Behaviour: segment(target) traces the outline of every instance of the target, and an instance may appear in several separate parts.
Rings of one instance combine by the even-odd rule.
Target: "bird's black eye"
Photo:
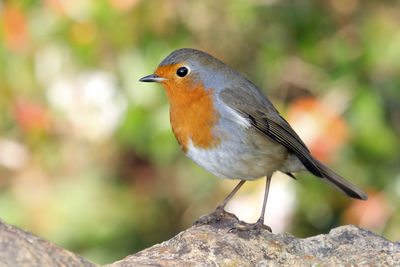
[[[187,67],[180,67],[177,71],[177,73],[176,71],[177,76],[181,77],[185,77],[188,73],[189,71]]]

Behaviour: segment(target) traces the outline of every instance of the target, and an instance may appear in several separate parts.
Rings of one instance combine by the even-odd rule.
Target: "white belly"
[[[219,177],[224,178],[252,180],[257,179],[267,175],[270,175],[281,167],[287,152],[282,146],[274,143],[267,139],[258,144],[257,139],[250,142],[239,136],[241,133],[236,132],[235,138],[231,138],[227,140],[222,141],[218,147],[208,149],[196,148],[190,143],[188,147],[188,151],[186,155],[201,167]]]

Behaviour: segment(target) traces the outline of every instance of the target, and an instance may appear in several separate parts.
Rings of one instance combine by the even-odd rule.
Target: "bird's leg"
[[[265,225],[264,224],[264,217],[268,196],[272,175],[268,175],[266,181],[266,185],[265,189],[264,200],[260,217],[259,218],[256,223],[251,224],[247,224],[243,226],[236,226],[236,225],[229,231],[231,232],[244,231],[252,230],[256,230],[257,233],[259,233],[261,229],[265,229],[269,231],[269,232],[273,232],[269,226]]]
[[[195,225],[207,224],[213,221],[218,221],[222,219],[224,213],[227,213],[224,209],[226,205],[229,201],[234,195],[242,186],[245,182],[245,180],[241,180],[233,190],[217,207],[214,212],[211,213],[202,217],[195,221]]]

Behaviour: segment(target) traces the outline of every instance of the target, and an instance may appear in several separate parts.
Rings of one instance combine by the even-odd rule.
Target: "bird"
[[[245,231],[254,230],[258,232],[265,228],[272,233],[270,226],[264,225],[264,217],[272,175],[278,170],[294,178],[293,172],[309,172],[323,181],[349,197],[362,200],[367,200],[367,195],[360,189],[342,177],[311,155],[310,151],[298,135],[281,115],[264,93],[246,77],[220,60],[205,52],[189,48],[182,48],[172,52],[159,64],[154,73],[140,79],[139,82],[154,82],[162,85],[167,96],[169,104],[170,122],[174,134],[184,153],[199,166],[218,177],[239,180],[239,182],[233,190],[217,207],[214,212],[200,218],[195,224],[204,224],[220,220],[226,212],[224,208],[228,202],[246,181],[250,181],[266,177],[265,193],[260,217],[255,223],[233,226],[232,231]]]

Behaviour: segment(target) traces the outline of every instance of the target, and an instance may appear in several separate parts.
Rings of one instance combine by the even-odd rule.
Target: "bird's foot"
[[[234,225],[235,226],[228,231],[231,233],[233,233],[245,231],[250,231],[255,230],[258,235],[261,231],[261,229],[267,230],[268,231],[272,233],[272,229],[268,226],[263,224],[263,219],[260,219],[255,223],[250,224],[240,221]]]
[[[218,208],[218,206],[215,211],[207,215],[204,215],[194,222],[194,225],[203,225],[220,221],[223,217],[234,217],[234,219],[238,220],[236,216],[234,214],[227,212],[222,208]]]

